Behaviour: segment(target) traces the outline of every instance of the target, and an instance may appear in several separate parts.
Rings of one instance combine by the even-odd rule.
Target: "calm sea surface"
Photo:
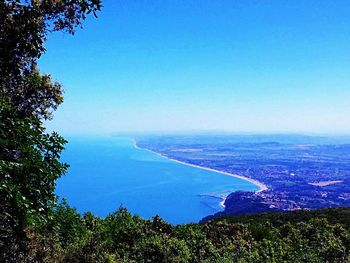
[[[66,197],[69,203],[81,212],[91,211],[95,214],[103,217],[122,206],[126,208],[133,213],[148,218],[158,214],[169,222],[176,224],[180,223],[197,222],[202,218],[221,210],[219,203],[221,199],[216,196],[239,190],[245,190],[256,191],[258,187],[246,181],[218,173],[184,165],[164,158],[148,151],[135,148],[131,139],[125,138],[108,137],[104,138],[70,138],[62,159],[71,165],[67,175],[59,179],[56,192],[61,197]]]

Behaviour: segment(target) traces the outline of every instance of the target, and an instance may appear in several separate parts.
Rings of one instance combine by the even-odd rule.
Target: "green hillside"
[[[50,223],[40,229],[28,230],[30,241],[30,248],[29,255],[30,261],[61,262],[350,262],[350,208],[341,208],[273,214],[263,214],[244,216],[229,216],[198,224],[189,224],[173,226],[157,216],[150,220],[145,220],[137,216],[131,215],[126,209],[122,208],[103,219],[95,217],[90,213],[81,216],[73,209],[64,203],[57,207]]]
[[[328,220],[327,221],[332,224],[340,224],[345,228],[349,230],[350,228],[350,208],[331,208],[327,209],[323,209],[307,211],[308,210],[303,210],[291,212],[281,213],[265,213],[249,215],[224,216],[213,220],[218,221],[224,221],[232,223],[255,224],[261,224],[267,221],[269,221],[272,225],[277,227],[281,226],[287,222],[294,224],[301,222],[305,222],[315,218]]]

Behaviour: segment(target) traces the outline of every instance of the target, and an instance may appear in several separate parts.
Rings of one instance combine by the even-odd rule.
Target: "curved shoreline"
[[[138,149],[148,151],[159,156],[172,161],[185,165],[209,171],[218,173],[237,178],[247,181],[259,187],[259,190],[255,191],[255,193],[258,193],[267,190],[268,188],[265,184],[254,179],[239,175],[214,169],[197,165],[181,161],[171,158],[168,157],[162,154],[146,148],[142,148],[138,146],[136,140],[132,138],[133,144],[133,146]],[[223,201],[220,202],[220,206],[225,207],[224,204],[227,197],[223,197]]]

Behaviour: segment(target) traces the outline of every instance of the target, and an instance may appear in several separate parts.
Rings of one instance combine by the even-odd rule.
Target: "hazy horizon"
[[[197,136],[205,135],[220,136],[268,136],[292,136],[309,137],[342,138],[350,139],[350,133],[337,133],[315,132],[298,132],[270,131],[254,131],[252,132],[248,131],[216,130],[211,130],[144,130],[124,131],[102,132],[63,132],[62,134],[63,136],[74,137],[78,136],[89,137],[104,137],[108,136],[123,137],[128,137],[133,138],[139,136],[172,136],[170,135],[179,136]],[[58,131],[54,129],[50,128],[46,131],[49,131],[47,132]]]
[[[84,30],[78,30],[75,36],[59,33],[48,35],[47,52],[39,61],[41,71],[52,73],[53,78],[59,80],[65,87],[65,101],[54,115],[54,119],[47,124],[48,128],[64,134],[107,134],[115,132],[146,131],[222,130],[239,133],[257,133],[350,134],[350,27],[350,2],[343,1],[331,2],[307,1],[200,1],[142,1],[123,3],[116,1],[106,0],[98,19],[88,19],[84,25]]]

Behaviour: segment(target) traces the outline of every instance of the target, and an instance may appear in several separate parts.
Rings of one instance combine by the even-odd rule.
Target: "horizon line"
[[[251,135],[255,136],[264,135],[278,135],[301,136],[319,136],[342,137],[346,137],[350,136],[350,132],[317,132],[295,131],[244,131],[222,130],[218,129],[216,130],[145,130],[125,131],[103,132],[61,132],[62,135],[67,136],[115,136],[122,135],[120,136],[141,135],[240,135],[247,136]]]

